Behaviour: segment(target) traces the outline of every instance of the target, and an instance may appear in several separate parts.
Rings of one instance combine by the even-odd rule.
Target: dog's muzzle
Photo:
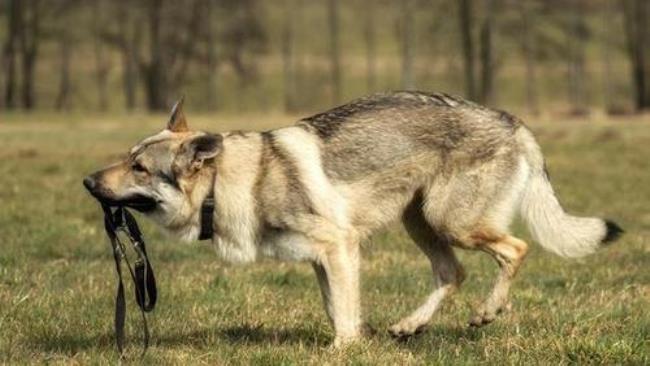
[[[91,176],[84,177],[83,184],[88,191],[92,193],[94,191],[97,184],[97,182],[95,178]]]
[[[83,183],[84,186],[93,197],[103,204],[114,207],[122,206],[131,208],[141,212],[148,212],[154,210],[156,207],[156,202],[153,198],[138,194],[131,195],[126,197],[118,198],[110,191],[101,186],[94,174],[84,178]]]

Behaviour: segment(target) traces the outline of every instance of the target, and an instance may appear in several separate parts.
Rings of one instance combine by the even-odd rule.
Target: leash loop
[[[145,312],[153,311],[157,298],[157,288],[154,273],[147,255],[145,242],[135,219],[125,208],[119,206],[114,213],[108,205],[102,204],[102,208],[104,212],[104,226],[112,247],[118,281],[118,286],[116,295],[114,324],[117,347],[121,357],[123,357],[125,336],[124,331],[126,316],[126,306],[121,261],[124,260],[130,276],[134,284],[136,301],[141,312],[143,328],[143,349],[141,357],[145,354],[149,344],[150,335]],[[132,245],[137,257],[132,267],[126,253],[126,249],[117,232],[122,232]]]
[[[148,257],[145,241],[134,217],[126,208],[119,206],[113,210],[107,203],[101,203],[104,214],[104,227],[112,248],[118,282],[115,301],[115,313],[114,322],[116,345],[121,358],[124,356],[126,310],[122,266],[122,259],[126,264],[129,274],[134,284],[135,298],[141,313],[143,328],[143,350],[141,356],[144,356],[149,345],[150,335],[146,317],[146,313],[154,310],[157,299],[157,287],[154,272]],[[199,240],[211,240],[214,235],[213,218],[215,207],[213,194],[210,194],[204,201],[201,208],[200,219],[201,228]],[[132,265],[128,258],[126,248],[118,233],[122,233],[130,242],[137,257]]]

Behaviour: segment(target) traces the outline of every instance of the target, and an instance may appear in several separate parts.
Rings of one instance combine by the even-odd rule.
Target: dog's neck
[[[252,262],[257,259],[257,243],[259,229],[258,206],[260,204],[254,194],[262,170],[260,166],[262,159],[262,138],[260,133],[254,132],[225,134],[223,152],[216,158],[217,172],[214,187],[214,201],[215,209],[214,226],[216,231],[213,235],[214,244],[218,255],[227,262],[236,263]]]
[[[214,214],[214,195],[216,171],[216,162],[210,162],[211,166],[206,166],[199,172],[200,176],[194,186],[185,190],[190,196],[179,209],[179,213],[173,221],[163,222],[153,217],[169,234],[184,241],[207,240],[212,238],[214,234],[214,226],[213,222]]]

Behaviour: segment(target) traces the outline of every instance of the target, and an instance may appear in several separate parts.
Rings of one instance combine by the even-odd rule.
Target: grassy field
[[[365,318],[379,331],[376,335],[342,351],[327,348],[334,336],[325,317],[313,272],[308,264],[265,262],[246,267],[230,267],[219,262],[207,244],[179,244],[163,237],[158,229],[141,220],[159,282],[160,300],[150,319],[153,345],[146,356],[146,363],[169,364],[478,364],[646,364],[650,363],[650,199],[650,125],[647,116],[627,120],[557,121],[530,122],[545,151],[552,180],[565,207],[571,211],[615,218],[628,231],[620,242],[589,258],[577,261],[562,260],[534,246],[512,290],[513,310],[485,328],[471,329],[465,326],[471,310],[489,290],[497,265],[483,253],[459,252],[469,276],[460,292],[446,302],[425,333],[401,343],[390,338],[385,329],[421,302],[431,288],[429,264],[398,227],[378,235],[363,248],[363,302]],[[115,275],[108,244],[102,229],[100,209],[81,187],[82,176],[126,153],[128,147],[142,137],[159,129],[166,120],[165,116],[55,116],[37,115],[0,115],[0,361],[9,364],[31,363],[116,364],[112,324]],[[289,123],[293,119],[282,115],[195,117],[193,126],[216,130],[239,128],[261,129]],[[137,361],[140,344],[139,316],[129,290],[128,338],[130,359]],[[529,238],[519,225],[514,225],[519,236]]]

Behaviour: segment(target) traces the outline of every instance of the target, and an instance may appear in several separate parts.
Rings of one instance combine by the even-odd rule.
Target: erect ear
[[[223,137],[218,134],[205,134],[191,139],[183,143],[180,150],[179,163],[195,170],[200,169],[205,161],[214,158],[221,152],[223,144],[222,145]]]
[[[167,125],[167,129],[173,132],[185,132],[189,130],[186,119],[183,112],[184,95],[174,105],[171,111],[171,116],[169,121]]]

